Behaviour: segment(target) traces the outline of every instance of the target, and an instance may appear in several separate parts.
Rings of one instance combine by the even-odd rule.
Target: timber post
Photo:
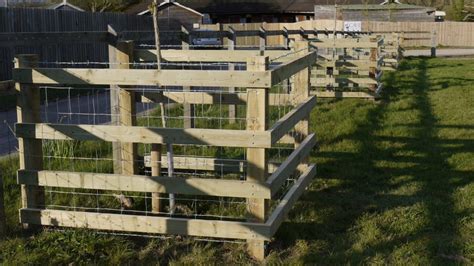
[[[228,50],[232,51],[235,50],[236,42],[237,41],[236,32],[230,25],[228,28]],[[237,107],[236,105],[230,105],[228,106],[229,118],[229,123],[235,123],[236,121]],[[233,63],[229,63],[228,66],[229,70],[235,70],[235,64]],[[229,87],[229,93],[235,93],[235,87]]]
[[[194,111],[194,105],[190,104],[185,104],[183,105],[184,119],[183,117],[184,128],[194,128],[195,126],[195,121],[193,117]],[[185,26],[181,26],[182,38],[181,42],[182,50],[190,50],[190,46],[192,45],[192,37],[190,33],[186,27]],[[187,92],[192,91],[192,87],[190,86],[183,86],[183,91]]]
[[[27,85],[19,83],[16,83],[17,97],[17,123],[41,123],[40,106],[40,90],[34,85]],[[43,170],[43,161],[42,140],[34,139],[25,139],[20,137],[18,138],[19,156],[19,161],[20,165],[19,170]],[[21,200],[22,208],[43,208],[45,204],[44,188],[38,186],[26,185],[21,185]],[[15,68],[33,68],[38,66],[39,56],[32,54],[27,55],[18,55],[15,59]],[[29,224],[24,224],[24,228],[29,228]]]
[[[267,88],[247,88],[247,130],[254,131],[265,131],[267,128],[267,121],[269,97]],[[265,148],[247,148],[247,181],[253,182],[257,181],[262,183],[266,182],[267,175],[266,152]],[[266,219],[268,204],[268,200],[262,199],[250,198],[247,200],[248,206],[248,221],[260,223],[264,223]],[[247,59],[247,71],[264,71],[268,70],[269,62],[269,58],[264,56],[258,56]],[[247,240],[249,254],[258,260],[263,260],[265,256],[265,241],[259,240]]]
[[[132,126],[136,125],[136,108],[135,93],[126,89],[127,88],[115,85],[110,85],[111,108],[112,124],[115,125],[128,126]],[[114,169],[114,173],[119,173],[129,175],[137,174],[137,167],[136,163],[137,157],[137,145],[132,143],[114,143],[113,149]],[[110,69],[129,69],[133,59],[134,41],[118,41],[115,46],[109,45],[109,51]]]

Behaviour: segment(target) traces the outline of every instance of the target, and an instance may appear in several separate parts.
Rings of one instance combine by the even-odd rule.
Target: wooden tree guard
[[[16,135],[20,140],[21,167],[18,173],[18,181],[22,186],[23,204],[20,214],[21,222],[48,226],[73,227],[153,234],[170,234],[247,240],[249,254],[260,260],[265,256],[265,242],[271,240],[291,208],[315,175],[316,166],[308,163],[308,157],[316,142],[315,135],[309,133],[309,114],[316,104],[316,97],[309,94],[310,69],[317,57],[316,52],[309,51],[307,43],[296,42],[295,46],[299,51],[282,59],[281,54],[264,51],[264,55],[255,55],[253,51],[204,51],[193,50],[183,51],[187,62],[207,60],[214,62],[235,62],[247,63],[247,71],[183,70],[163,70],[153,73],[149,70],[127,69],[52,69],[38,68],[33,64],[35,56],[20,56],[13,74],[19,91],[19,122],[16,126]],[[160,212],[160,203],[156,196],[160,193],[246,198],[248,203],[248,221],[194,219],[155,215],[150,216],[99,212],[54,210],[44,209],[41,197],[36,191],[43,186],[84,189],[140,192],[153,193],[153,212]],[[223,98],[210,92],[184,91],[170,91],[163,93],[147,94],[135,101],[157,102],[171,102],[179,104],[215,104],[244,105],[247,109],[247,121],[246,130],[140,127],[135,125],[133,93],[126,86],[153,84],[180,86],[243,87],[248,90]],[[119,173],[97,173],[42,170],[41,159],[41,139],[56,140],[83,140],[116,142],[136,156],[133,146],[139,143],[153,144],[151,160],[152,177],[136,175],[130,164]],[[79,85],[115,85],[121,91],[119,105],[126,110],[120,113],[121,120],[119,125],[78,125],[41,123],[39,116],[39,91],[34,84]],[[162,162],[159,145],[165,143],[177,145],[199,145],[246,148],[247,160],[226,170],[241,172],[246,168],[246,180],[201,178],[197,177],[181,178],[162,176],[161,169],[168,166]],[[278,143],[294,144],[295,149],[280,165],[271,164],[266,155]],[[267,122],[268,108],[272,105],[284,105],[295,107],[272,125]],[[290,94],[271,93],[269,88],[288,79],[295,75],[294,90]],[[296,181],[271,211],[267,201],[275,200],[284,183],[291,177],[296,177]],[[136,51],[135,58],[141,60],[153,51]],[[220,158],[205,158],[210,171]],[[186,168],[176,156],[176,167]],[[270,68],[269,58],[274,58],[277,65]],[[121,60],[129,62],[131,52]],[[128,42],[120,45],[129,48],[132,43]],[[163,55],[165,60],[168,55],[164,50]],[[124,160],[121,152],[123,162],[128,163],[131,159]]]
[[[337,50],[344,50],[344,54],[336,53],[335,56],[320,54],[312,75],[311,86],[318,89],[312,93],[322,98],[379,98],[382,87],[381,79],[383,72],[382,67],[384,58],[380,51],[384,42],[382,37],[367,36],[369,37],[350,38],[338,39],[335,41],[331,39],[318,39],[311,44],[320,49],[332,49],[333,52]],[[347,52],[355,50],[366,51],[369,56],[354,56]]]

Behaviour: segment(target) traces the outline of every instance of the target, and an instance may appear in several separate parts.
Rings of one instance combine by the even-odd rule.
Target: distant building
[[[337,5],[337,14],[334,5],[315,5],[314,18],[317,19],[334,19],[334,15],[336,14],[337,19],[347,21],[363,21],[367,20],[376,21],[389,21],[393,22],[408,21],[431,22],[435,21],[435,9],[430,7],[402,4],[398,2],[387,3],[385,2],[379,5],[374,4],[342,5]]]
[[[188,28],[192,28],[193,24],[197,23],[201,24],[203,21],[204,15],[201,13],[193,9],[183,5],[175,1],[162,1],[157,8],[160,28],[160,30],[180,30],[182,24]],[[143,3],[133,6],[125,12],[131,14],[144,15],[151,15],[151,11],[149,8],[152,1]]]
[[[0,7],[40,7],[48,5],[48,0],[0,0]]]
[[[204,22],[213,23],[237,23],[274,22],[293,22],[312,19],[314,15],[314,5],[318,2],[325,3],[328,1],[322,0],[287,0],[285,1],[279,0],[190,0],[169,0],[161,2],[175,3],[182,7],[186,7],[189,15],[193,16],[192,10],[203,15]],[[153,0],[147,0],[129,8],[125,13],[136,14],[150,14],[146,11]],[[170,10],[169,13],[171,17],[176,10]],[[175,8],[169,4],[165,7]],[[351,2],[363,0],[349,0]]]
[[[74,5],[67,2],[67,0],[63,0],[61,3],[53,5],[53,6],[48,7],[48,9],[60,10],[71,11],[77,11],[82,12],[86,11]]]

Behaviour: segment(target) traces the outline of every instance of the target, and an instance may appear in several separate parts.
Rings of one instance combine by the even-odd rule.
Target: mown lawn
[[[410,59],[403,61],[398,72],[387,75],[384,100],[380,103],[362,100],[322,101],[312,115],[312,126],[319,138],[319,150],[313,152],[313,160],[318,163],[318,176],[290,214],[289,220],[284,223],[269,247],[270,253],[267,259],[268,263],[301,264],[473,264],[474,258],[474,59]],[[14,175],[18,164],[16,158],[0,162],[0,172],[5,180],[5,187],[8,221],[8,238],[0,243],[0,260],[6,264],[51,264],[64,263],[153,264],[180,263],[198,264],[219,263],[255,263],[245,254],[243,245],[231,243],[207,243],[185,238],[163,240],[101,235],[83,230],[59,232],[24,233],[18,226],[19,191]]]

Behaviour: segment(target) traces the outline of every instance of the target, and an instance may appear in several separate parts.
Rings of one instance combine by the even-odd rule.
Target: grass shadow
[[[281,239],[280,246],[292,246],[304,242],[307,248],[300,250],[300,260],[304,263],[328,263],[332,264],[377,262],[386,263],[403,262],[426,263],[456,263],[470,261],[465,256],[466,251],[461,239],[458,225],[470,215],[465,209],[460,211],[453,197],[463,187],[469,184],[474,172],[454,169],[448,158],[454,153],[473,151],[473,139],[450,139],[439,137],[437,133],[440,122],[435,114],[430,96],[432,78],[427,71],[429,59],[403,60],[398,73],[390,73],[385,79],[384,101],[367,110],[365,119],[356,125],[357,130],[337,136],[337,141],[322,144],[322,150],[317,155],[320,180],[315,181],[292,212],[292,222],[286,222],[276,238]],[[341,147],[333,149],[324,146],[329,144]],[[410,122],[410,126],[400,125],[400,121]]]

